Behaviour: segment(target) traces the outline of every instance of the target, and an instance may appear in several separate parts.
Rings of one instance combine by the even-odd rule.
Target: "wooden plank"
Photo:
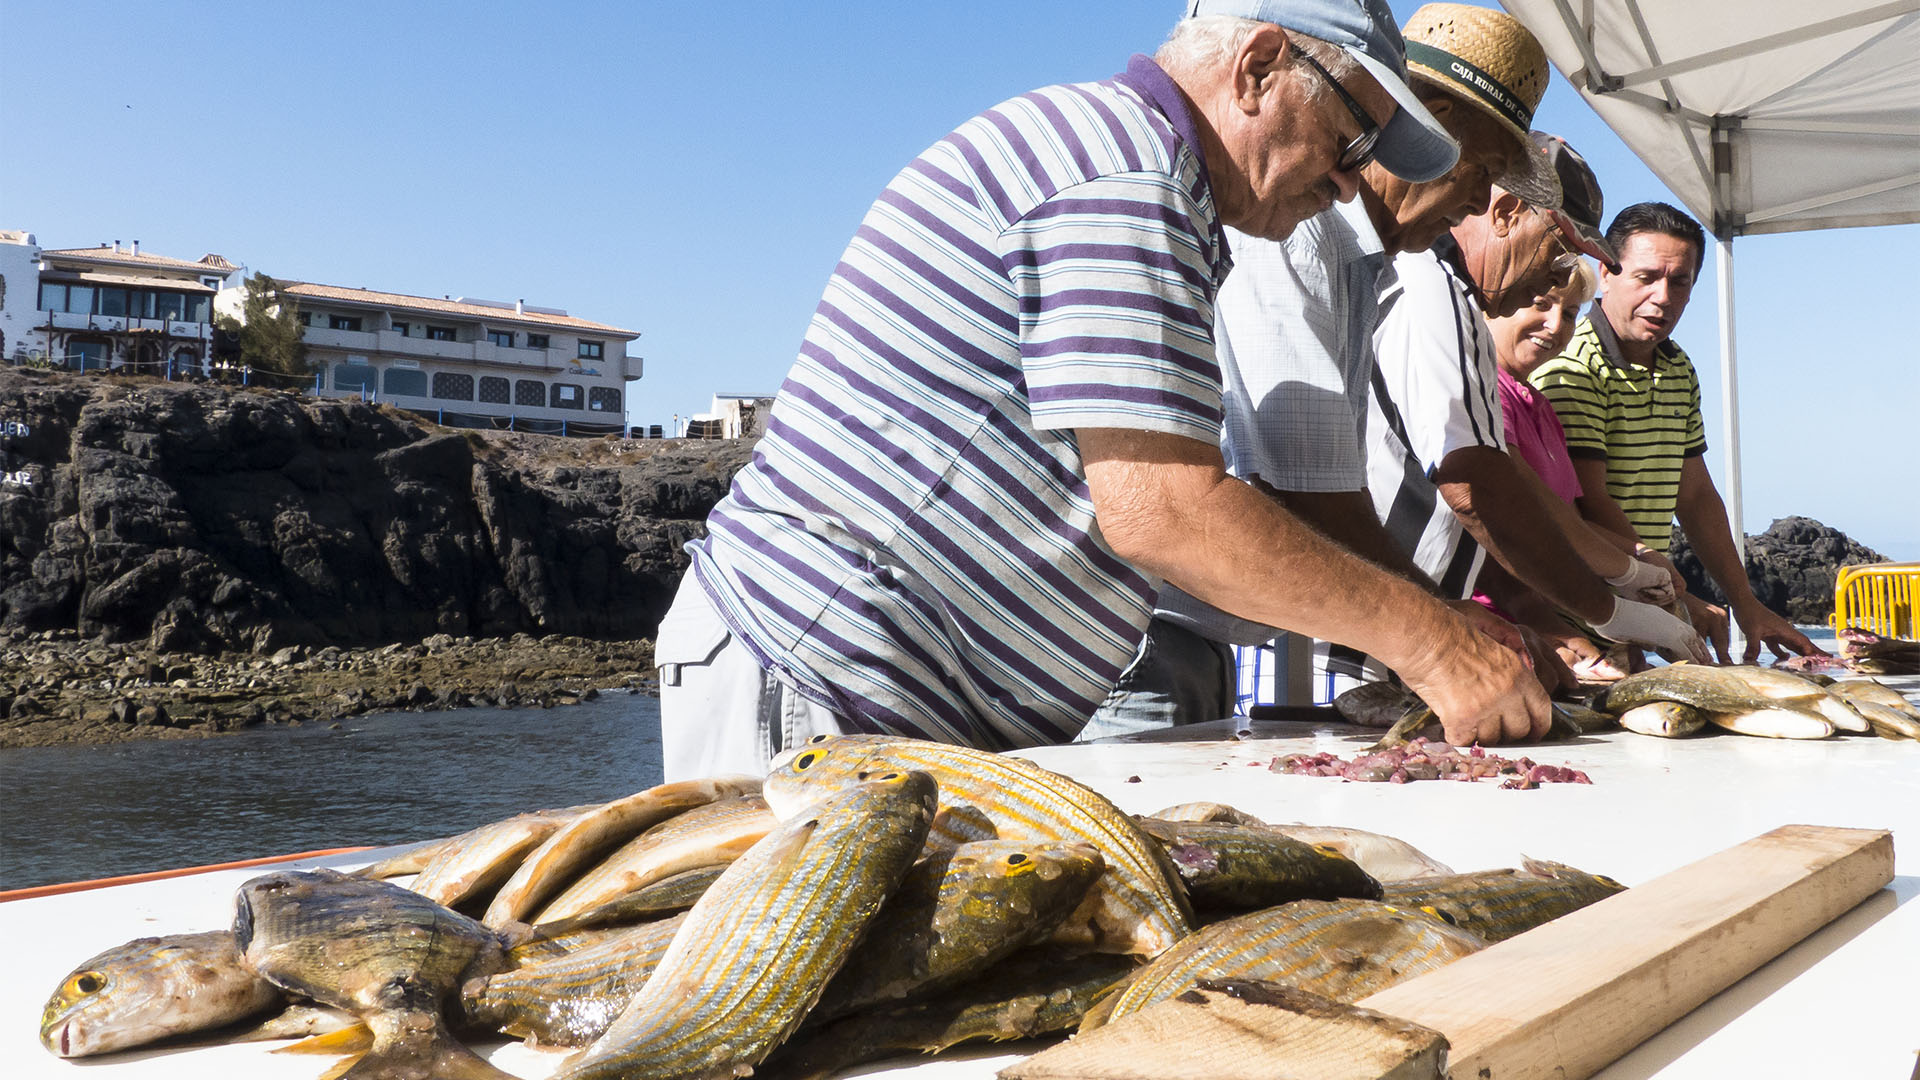
[[[1893,879],[1893,840],[1888,832],[1789,824],[1448,965],[1372,995],[1357,1004],[1443,1032],[1453,1047],[1449,1074],[1455,1080],[1583,1080],[1885,886]]]
[[[999,1080],[1441,1080],[1448,1043],[1439,1033],[1399,1019],[1292,988],[1257,980],[1204,980],[1199,987],[1153,1005],[999,1071]]]

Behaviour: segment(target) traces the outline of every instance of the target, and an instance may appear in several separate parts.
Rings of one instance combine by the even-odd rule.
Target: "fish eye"
[[[1342,858],[1345,857],[1338,849],[1330,845],[1323,843],[1318,843],[1311,845],[1314,849],[1325,855]]]
[[[1029,862],[1029,857],[1023,853],[1015,853],[1008,856],[1007,863],[1016,866]]]
[[[823,752],[815,751],[809,751],[798,756],[793,763],[794,771],[805,771],[813,765],[824,756]]]
[[[823,733],[815,735],[808,740],[808,743],[816,745],[824,742],[834,737],[830,734]]]
[[[879,776],[875,779],[879,782],[887,782],[896,780],[900,778],[901,774],[894,772],[890,772]]]
[[[71,988],[79,994],[90,995],[98,992],[106,986],[106,978],[100,973],[93,970],[75,975],[71,982]]]
[[[1594,875],[1595,879],[1600,883],[1608,887],[1624,890],[1626,886],[1614,879],[1601,875]]]
[[[1439,919],[1449,925],[1457,927],[1459,923],[1455,916],[1445,910],[1429,905],[1423,905],[1420,910]]]

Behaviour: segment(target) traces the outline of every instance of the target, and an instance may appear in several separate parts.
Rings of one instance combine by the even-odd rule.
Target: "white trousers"
[[[818,734],[840,734],[846,729],[834,713],[800,694],[760,667],[755,657],[731,632],[692,573],[688,572],[656,634],[655,655],[661,695],[661,733],[664,779],[672,781],[730,774],[766,775],[769,760],[782,751]]]

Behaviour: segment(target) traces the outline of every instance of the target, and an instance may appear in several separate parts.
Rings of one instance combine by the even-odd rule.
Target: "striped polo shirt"
[[[1135,56],[1125,73],[1103,82],[1051,87],[1012,99],[972,119],[911,162],[876,200],[834,271],[752,460],[708,519],[709,535],[689,545],[693,572],[728,625],[768,671],[861,731],[903,734],[996,749],[1066,741],[1087,722],[1141,642],[1159,582],[1115,556],[1099,535],[1074,429],[1144,429],[1218,444],[1222,389],[1211,336],[1214,289],[1230,264],[1193,121],[1175,84],[1148,57]]]
[[[1596,302],[1561,355],[1535,369],[1529,380],[1552,402],[1565,433],[1571,457],[1607,462],[1607,488],[1646,545],[1667,552],[1671,538],[1683,461],[1707,451],[1697,374],[1685,352],[1669,339],[1656,346],[1652,368],[1638,367],[1625,359],[1610,324]]]
[[[1484,553],[1440,494],[1432,475],[1449,454],[1467,447],[1505,448],[1496,354],[1476,287],[1451,236],[1443,236],[1430,251],[1400,252],[1390,263],[1395,275],[1382,281],[1367,425],[1368,491],[1389,538],[1452,599],[1470,596]],[[1317,641],[1314,656],[1316,702],[1324,703],[1358,683],[1386,677],[1385,665],[1349,646]]]

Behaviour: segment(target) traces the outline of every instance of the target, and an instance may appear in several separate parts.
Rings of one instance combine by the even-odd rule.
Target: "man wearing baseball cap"
[[[1493,181],[1526,191],[1540,206],[1557,207],[1561,196],[1553,168],[1536,152],[1525,126],[1547,85],[1545,54],[1524,27],[1503,12],[1438,3],[1418,10],[1405,28],[1409,56],[1414,98],[1462,145],[1461,159],[1451,171],[1425,182],[1394,175],[1377,164],[1362,170],[1358,201],[1321,213],[1281,243],[1233,235],[1238,269],[1220,290],[1215,329],[1227,393],[1224,453],[1231,469],[1348,548],[1470,612],[1464,580],[1445,580],[1445,559],[1435,559],[1387,527],[1404,523],[1376,510],[1368,494],[1370,468],[1378,454],[1364,441],[1381,295],[1394,288],[1394,267],[1413,259],[1415,272],[1441,267],[1425,250],[1463,219],[1486,209]],[[1215,718],[1242,706],[1276,701],[1271,675],[1271,652],[1252,648],[1274,637],[1274,630],[1172,589],[1163,591],[1148,640],[1086,735],[1102,735]],[[1580,586],[1590,582],[1598,595],[1576,594],[1580,607],[1606,622],[1612,598],[1605,584],[1578,565],[1562,537],[1558,543]],[[1487,615],[1481,627],[1516,649],[1523,647],[1519,632]],[[1482,733],[1449,725],[1448,737],[1463,742]],[[1242,646],[1239,663],[1225,647]]]
[[[1523,733],[1544,722],[1548,704],[1521,664],[1432,597],[1343,550],[1225,471],[1219,448],[1222,387],[1211,334],[1212,299],[1230,264],[1226,227],[1275,238],[1355,189],[1358,169],[1376,159],[1419,180],[1447,171],[1456,151],[1404,86],[1402,42],[1379,0],[1214,2],[1181,23],[1154,59],[1137,55],[1115,79],[1026,93],[969,121],[905,167],[875,203],[834,272],[751,462],[690,547],[691,567],[658,633],[664,766],[668,778],[763,770],[772,755],[824,732],[885,732],[1000,749],[1071,739],[1110,691],[1143,636],[1159,586],[1171,580],[1252,620],[1365,643],[1452,721]]]

